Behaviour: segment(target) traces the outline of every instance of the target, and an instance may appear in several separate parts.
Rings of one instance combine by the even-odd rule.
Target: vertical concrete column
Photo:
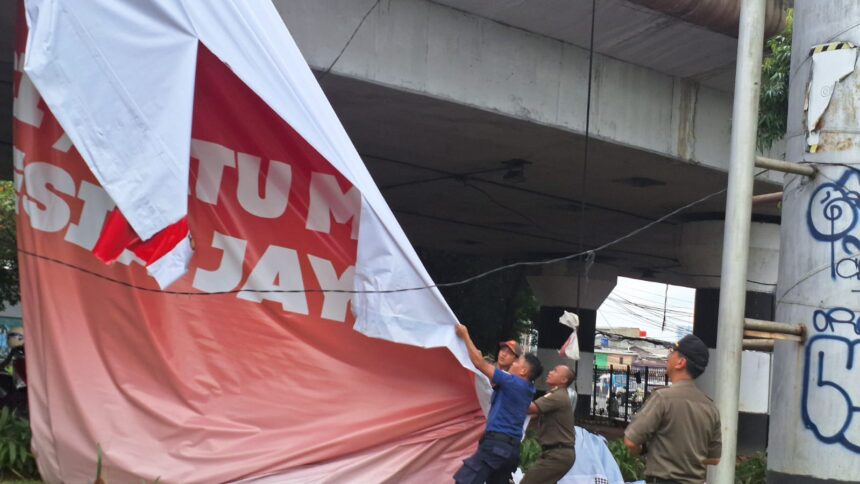
[[[846,42],[860,45],[860,2],[853,0],[796,0],[790,88],[787,151],[788,161],[816,163],[820,172],[814,179],[790,174],[785,177],[782,230],[782,250],[776,301],[777,321],[806,324],[807,338],[806,344],[778,343],[775,349],[768,465],[768,483],[857,482],[860,477],[860,327],[860,149],[860,71],[856,63],[857,49]],[[821,44],[828,45],[817,52],[812,49]]]
[[[593,390],[594,366],[594,346],[596,319],[596,311],[616,285],[618,272],[616,268],[600,264],[594,264],[580,276],[580,271],[584,269],[583,265],[575,262],[545,266],[533,274],[528,276],[528,281],[541,307],[538,323],[538,355],[546,369],[561,364],[567,364],[577,371],[576,389],[579,396],[577,403],[577,415],[585,415],[590,407]],[[561,357],[558,352],[572,331],[557,321],[565,310],[579,314],[580,324],[577,334],[581,357],[575,369],[572,361]],[[547,390],[542,380],[538,385],[538,389]],[[578,286],[582,283],[581,292]]]
[[[709,348],[711,358],[708,370],[697,379],[697,385],[711,397],[715,397],[717,369],[720,363],[716,357],[721,256],[724,225],[721,220],[691,222],[684,224],[679,252],[683,272],[690,275],[689,281],[696,289],[693,333],[704,341]],[[738,421],[738,452],[745,453],[765,450],[767,444],[769,401],[769,384],[771,373],[771,355],[762,352],[744,351],[742,355],[741,386]],[[773,321],[774,315],[774,293],[776,285],[780,247],[780,225],[773,223],[753,222],[751,226],[745,313],[746,317]]]

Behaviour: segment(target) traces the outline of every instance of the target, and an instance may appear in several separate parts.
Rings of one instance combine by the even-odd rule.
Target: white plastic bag
[[[580,356],[577,334],[577,329],[579,325],[579,317],[574,313],[565,311],[559,319],[559,323],[574,329],[570,336],[561,348],[559,354],[564,357],[577,361],[579,360]]]

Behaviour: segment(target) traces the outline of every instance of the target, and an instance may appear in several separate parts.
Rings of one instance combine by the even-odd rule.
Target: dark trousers
[[[519,465],[520,449],[520,440],[514,437],[489,431],[481,440],[477,452],[464,461],[463,465],[454,476],[454,481],[458,484],[508,484],[513,473]]]

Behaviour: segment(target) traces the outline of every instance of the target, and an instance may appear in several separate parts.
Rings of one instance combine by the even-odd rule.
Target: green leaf
[[[788,97],[788,88],[793,28],[793,10],[789,8],[784,31],[768,40],[767,45],[770,55],[763,61],[759,105],[759,112],[757,146],[760,151],[765,151],[771,148],[773,143],[785,136],[787,127]]]
[[[101,449],[100,445],[97,445],[97,460],[96,481],[100,480],[102,475],[103,457],[102,449]]]

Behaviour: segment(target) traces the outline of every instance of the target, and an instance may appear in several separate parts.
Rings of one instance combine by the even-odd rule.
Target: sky
[[[667,285],[663,284],[619,277],[616,287],[597,311],[597,328],[611,331],[613,327],[636,327],[647,332],[647,337],[669,341],[675,341],[685,334],[692,332],[695,289],[669,285],[667,299]]]

